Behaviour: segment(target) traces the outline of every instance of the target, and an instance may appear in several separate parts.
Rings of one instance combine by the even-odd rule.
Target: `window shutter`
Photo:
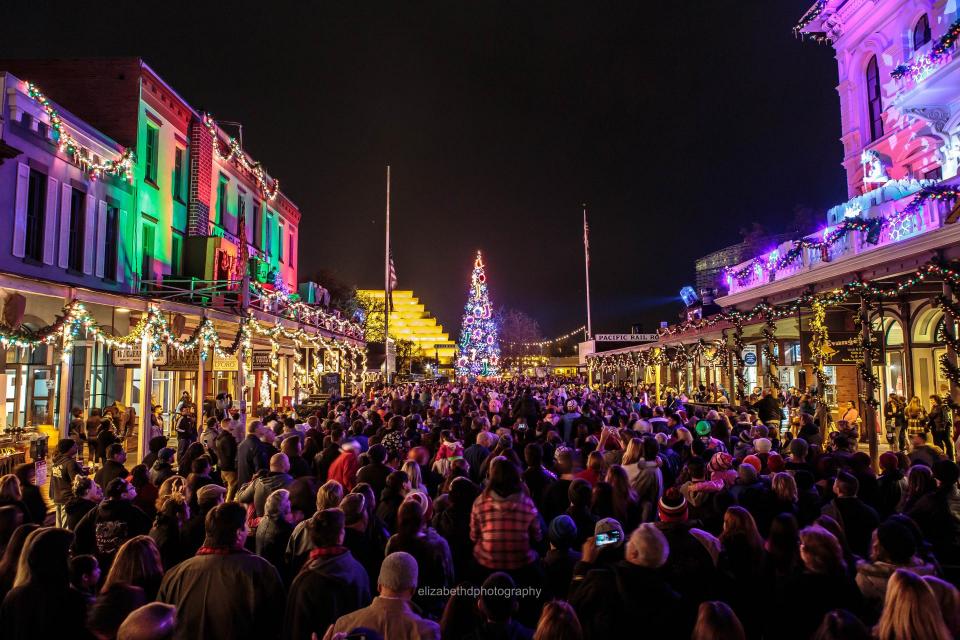
[[[12,252],[15,257],[25,257],[26,223],[29,190],[29,182],[30,170],[28,165],[24,163],[18,163],[15,202],[15,225],[13,233],[13,239]]]
[[[69,243],[70,221],[70,215],[72,188],[67,184],[62,184],[61,189],[60,216],[59,253],[58,266],[61,268],[67,268],[69,264]]]
[[[84,224],[84,247],[83,272],[88,275],[93,272],[94,254],[97,249],[97,244],[95,240],[95,231],[97,227],[97,201],[94,195],[88,193],[86,196],[86,202]]]
[[[132,256],[130,256],[127,250],[127,246],[122,240],[129,237],[127,226],[127,211],[120,208],[118,222],[118,239],[116,269],[117,268],[115,280],[118,282],[125,283],[125,272],[124,265],[126,260],[132,260]]]
[[[101,199],[98,204],[97,215],[97,239],[95,243],[90,243],[95,247],[96,255],[96,266],[95,275],[100,278],[104,278],[104,265],[106,248],[105,244],[106,236],[106,225],[107,203]]]
[[[43,262],[48,265],[54,265],[55,252],[57,241],[56,231],[57,211],[57,196],[59,181],[53,177],[48,177],[43,225],[44,229],[43,234]]]

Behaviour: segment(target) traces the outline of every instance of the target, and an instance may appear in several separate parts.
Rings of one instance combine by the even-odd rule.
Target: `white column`
[[[152,411],[152,358],[149,331],[144,331],[141,338],[140,381],[141,386],[138,412],[140,419],[140,426],[138,436],[138,460],[142,460],[149,451],[150,428]]]
[[[204,369],[204,360],[201,356],[205,350],[198,346],[197,351],[198,359],[197,382],[197,397],[195,401],[196,405],[196,418],[199,425],[203,419],[203,415],[204,399],[206,395]]]
[[[6,347],[0,347],[0,393],[2,393],[4,398],[6,397],[7,382],[6,377]],[[6,405],[5,401],[1,407],[0,405],[0,431],[6,428]]]
[[[240,417],[240,422],[245,429],[246,423],[246,414],[247,406],[246,399],[247,387],[246,380],[247,374],[246,369],[245,352],[242,347],[236,354],[238,365],[238,369],[237,373],[238,379],[237,389],[238,397],[238,402]]]
[[[61,338],[60,381],[60,391],[58,400],[59,408],[58,414],[60,422],[56,426],[60,439],[69,438],[69,430],[71,403],[70,397],[72,374],[72,353],[66,349],[67,344],[71,344],[68,338],[68,332],[72,329],[65,324]],[[65,302],[69,304],[72,300],[68,298]]]

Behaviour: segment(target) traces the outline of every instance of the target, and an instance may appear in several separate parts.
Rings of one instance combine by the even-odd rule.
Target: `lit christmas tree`
[[[465,308],[458,347],[459,355],[456,367],[457,376],[494,376],[498,375],[500,352],[496,322],[493,316],[482,258],[478,250],[471,279],[471,283]]]

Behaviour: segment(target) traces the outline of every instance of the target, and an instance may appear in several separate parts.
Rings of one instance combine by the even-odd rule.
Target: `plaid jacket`
[[[488,569],[508,570],[520,568],[537,560],[537,553],[530,545],[531,540],[539,541],[542,535],[539,516],[533,501],[526,494],[517,494],[504,498],[491,491],[486,495],[481,495],[474,503],[471,514],[470,537],[475,542],[474,555],[479,564]]]

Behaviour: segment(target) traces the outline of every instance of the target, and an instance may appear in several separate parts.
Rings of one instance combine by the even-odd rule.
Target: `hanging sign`
[[[750,346],[745,346],[742,352],[742,361],[745,366],[756,366],[758,361],[757,352],[757,345],[748,345]]]
[[[221,357],[212,352],[208,357],[205,364],[205,370],[217,372],[235,372],[239,370],[239,363],[237,357],[233,355],[229,355],[225,357]]]
[[[270,350],[253,350],[252,353],[250,367],[252,371],[266,371],[270,369],[271,358],[270,357],[271,353]]]
[[[124,349],[112,349],[112,364],[115,366],[124,366],[139,367],[141,363],[141,353],[139,348],[126,350]],[[159,367],[167,364],[167,349],[164,348],[159,355],[153,355],[152,360],[152,364]]]
[[[176,349],[171,349],[165,365],[160,367],[161,370],[168,371],[197,371],[199,367],[199,352],[196,350],[182,352]]]

